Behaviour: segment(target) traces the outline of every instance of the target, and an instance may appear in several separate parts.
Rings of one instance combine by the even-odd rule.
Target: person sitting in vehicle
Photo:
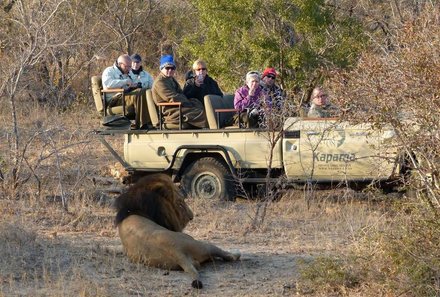
[[[180,86],[176,79],[174,77],[176,70],[176,65],[173,56],[169,55],[163,55],[160,60],[160,72],[153,84],[152,92],[153,98],[156,104],[166,102],[181,102],[182,123],[186,123],[190,126],[197,128],[207,128],[207,122],[203,104],[195,98],[188,98],[184,95]],[[164,125],[167,126],[167,124],[174,126],[179,124],[179,107],[175,106],[166,106],[163,108],[164,120]]]
[[[203,104],[205,95],[217,95],[223,97],[223,94],[218,85],[216,81],[208,75],[207,71],[208,71],[206,62],[199,59],[194,62],[191,71],[187,73],[186,77],[186,81],[183,90],[183,92],[187,98],[195,98],[199,100]]]
[[[124,98],[126,106],[134,105],[135,115],[135,124],[132,128],[139,129],[148,129],[152,127],[147,105],[146,92],[142,88],[142,84],[135,80],[134,76],[131,70],[132,61],[129,55],[126,54],[120,55],[114,65],[106,68],[102,75],[102,83],[104,89],[110,89],[119,88],[124,89],[125,97],[120,93],[111,93],[105,98],[108,104],[108,107],[122,105],[122,98]]]
[[[154,79],[153,78],[148,72],[143,69],[141,56],[139,54],[135,54],[131,56],[132,63],[132,67],[131,67],[133,75],[134,75],[135,82],[140,82],[143,89],[151,89],[153,84]]]
[[[264,70],[261,81],[260,83],[263,89],[266,93],[268,97],[268,100],[272,103],[272,107],[279,109],[277,110],[282,110],[284,104],[285,98],[285,94],[281,87],[276,84],[277,73],[275,69],[271,67],[269,67]]]
[[[258,72],[254,71],[251,71],[246,74],[246,84],[236,90],[234,98],[234,108],[239,110],[241,114],[240,118],[240,122],[251,128],[261,127],[264,123],[264,117],[265,109],[271,108],[267,95],[263,89],[260,84],[260,76]],[[236,117],[236,124],[238,124],[238,117]]]
[[[320,118],[324,118],[333,117],[337,116],[337,108],[329,102],[328,95],[322,87],[317,87],[313,89],[311,97],[312,102],[307,115],[309,117]]]

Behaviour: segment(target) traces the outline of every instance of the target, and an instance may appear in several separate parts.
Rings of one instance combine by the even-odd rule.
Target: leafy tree
[[[285,88],[291,90],[295,87],[302,86],[306,83],[313,84],[333,67],[347,67],[355,60],[359,52],[363,47],[362,31],[360,26],[353,18],[347,17],[341,20],[335,19],[333,8],[325,5],[324,0],[290,1],[284,0],[264,1],[260,0],[218,1],[201,0],[192,2],[196,9],[196,21],[197,33],[187,36],[182,43],[179,53],[189,59],[201,57],[207,60],[211,72],[218,77],[225,89],[232,91],[241,83],[244,75],[247,71],[256,69],[260,71],[269,66],[273,66],[282,74],[280,78]]]

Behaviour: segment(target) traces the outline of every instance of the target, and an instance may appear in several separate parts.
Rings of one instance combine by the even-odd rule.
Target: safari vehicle
[[[233,95],[226,95],[222,98],[217,96],[205,96],[205,107],[209,125],[208,129],[179,129],[167,130],[162,128],[160,108],[150,109],[151,118],[158,129],[148,131],[138,130],[130,130],[127,126],[113,127],[104,127],[96,132],[103,143],[125,168],[132,180],[143,175],[160,172],[169,174],[190,195],[207,199],[233,200],[237,195],[247,195],[238,189],[251,189],[255,186],[269,181],[282,180],[288,185],[311,183],[367,183],[373,181],[391,181],[398,177],[404,169],[401,164],[397,148],[393,146],[394,132],[389,129],[375,129],[368,123],[354,125],[336,118],[310,118],[292,117],[285,120],[282,132],[272,132],[264,129],[243,128],[236,126],[225,127],[224,125],[232,115]],[[124,141],[123,156],[117,153],[105,139],[112,135],[123,135]],[[150,106],[154,106],[151,96],[151,91],[146,91]],[[280,137],[274,138],[279,133]]]

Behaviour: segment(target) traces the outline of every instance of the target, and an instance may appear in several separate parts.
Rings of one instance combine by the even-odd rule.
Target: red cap
[[[263,77],[264,77],[270,74],[274,75],[276,78],[277,74],[277,73],[275,69],[270,67],[269,67],[265,69],[263,73]]]

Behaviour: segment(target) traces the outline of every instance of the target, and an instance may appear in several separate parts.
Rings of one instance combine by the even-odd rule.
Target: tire
[[[217,159],[212,157],[204,157],[190,164],[185,170],[181,179],[181,185],[185,193],[194,197],[202,199],[232,201],[235,199],[235,182],[229,170],[225,164]]]

